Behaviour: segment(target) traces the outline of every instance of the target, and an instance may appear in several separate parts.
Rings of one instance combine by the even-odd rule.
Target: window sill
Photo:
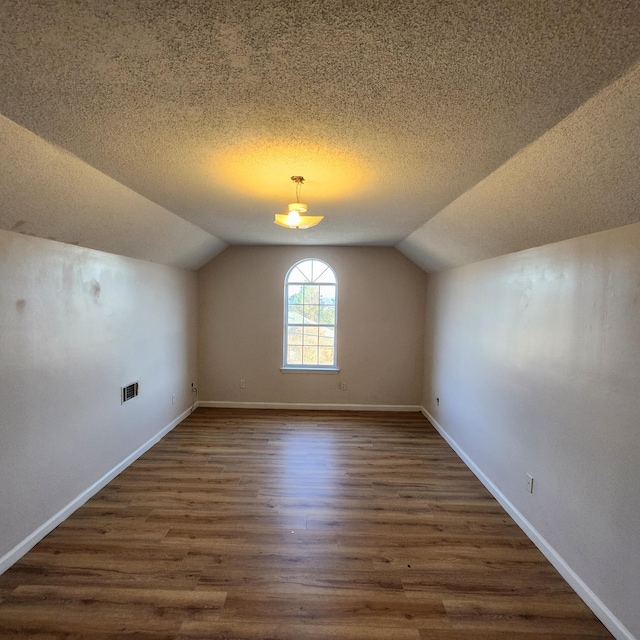
[[[332,374],[336,374],[340,372],[340,368],[330,367],[294,367],[281,367],[280,370],[283,373],[311,373]]]

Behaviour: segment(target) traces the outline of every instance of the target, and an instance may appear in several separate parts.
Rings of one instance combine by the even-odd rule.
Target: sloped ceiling
[[[339,2],[312,0],[269,2],[260,0],[145,2],[3,0],[0,9],[0,227],[194,269],[231,244],[363,244],[396,246],[427,270],[435,270],[640,220],[638,167],[639,121],[640,4],[635,0],[537,0],[423,0]],[[305,175],[302,197],[312,215],[326,216],[318,228],[293,232],[273,225],[273,214],[282,213],[295,197],[290,175]]]
[[[640,64],[612,84],[458,198],[396,246],[426,271],[438,271],[488,258],[640,221]]]

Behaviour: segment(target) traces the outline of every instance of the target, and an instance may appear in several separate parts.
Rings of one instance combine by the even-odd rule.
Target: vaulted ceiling
[[[394,245],[429,272],[640,220],[640,3],[635,0],[361,0],[357,2],[330,0],[175,0],[171,2],[84,0],[0,0],[0,228],[194,269],[207,262],[228,244]],[[301,196],[311,215],[326,216],[320,226],[302,232],[280,228],[271,222],[295,197],[292,174],[306,177]]]

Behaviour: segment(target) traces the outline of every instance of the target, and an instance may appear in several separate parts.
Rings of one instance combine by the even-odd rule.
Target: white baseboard
[[[467,466],[478,478],[536,546],[545,556],[617,640],[636,640],[632,634],[597,596],[561,556],[484,473],[457,443],[425,408],[421,407],[421,412],[459,456]]]
[[[422,408],[418,405],[380,405],[358,404],[338,404],[304,403],[288,403],[254,402],[212,401],[200,401],[197,405],[201,407],[218,408],[272,409],[293,410],[325,410],[348,411],[405,412],[419,412]]]
[[[12,549],[0,558],[0,574],[7,570],[50,532],[67,518],[132,463],[160,440],[191,413],[191,406],[184,412],[99,479],[86,489],[48,520],[40,526]]]

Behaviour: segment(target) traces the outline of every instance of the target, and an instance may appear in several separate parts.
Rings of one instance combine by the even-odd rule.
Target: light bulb
[[[287,225],[291,227],[299,227],[301,219],[299,212],[295,210],[291,210],[287,216],[286,221]]]

